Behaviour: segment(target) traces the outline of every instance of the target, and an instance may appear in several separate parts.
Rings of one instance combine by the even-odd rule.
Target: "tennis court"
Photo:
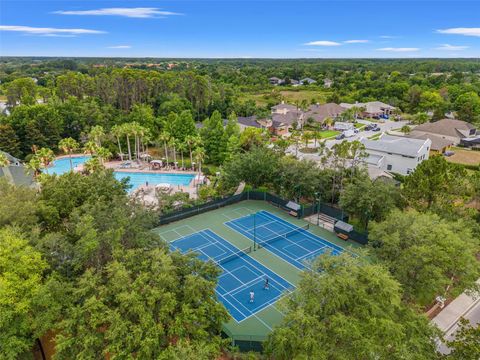
[[[178,250],[183,253],[193,251],[204,261],[212,261],[222,269],[216,290],[218,298],[225,306],[236,321],[240,322],[244,320],[277,301],[287,291],[292,290],[294,286],[277,274],[248,255],[252,250],[252,246],[241,250],[236,247],[209,229],[205,229],[170,242],[171,250]],[[250,302],[250,291],[254,291],[254,301]],[[264,289],[265,280],[267,277],[269,284],[268,289]]]
[[[258,344],[266,339],[274,327],[282,323],[286,309],[283,300],[290,296],[301,279],[301,274],[306,265],[297,257],[302,255],[298,252],[293,253],[278,249],[278,241],[272,243],[272,248],[265,243],[253,252],[253,223],[241,219],[255,216],[257,228],[255,232],[258,243],[281,234],[296,243],[297,237],[288,234],[292,232],[304,232],[321,241],[326,241],[332,249],[334,243],[339,249],[346,247],[345,252],[360,246],[351,242],[338,239],[335,234],[314,225],[307,232],[304,228],[308,222],[290,216],[285,211],[262,200],[246,200],[163,225],[153,230],[168,244],[184,253],[190,249],[196,251],[203,260],[217,262],[221,275],[216,291],[217,298],[225,305],[231,315],[231,319],[223,325],[222,331],[234,341],[235,345],[248,348],[252,344]],[[263,291],[264,276],[269,277],[270,290]],[[252,287],[255,293],[255,300],[253,304],[249,304],[249,292]],[[324,247],[316,241],[311,250],[315,251]],[[232,255],[242,249],[246,252],[241,257]],[[231,255],[242,260],[228,260]],[[305,235],[299,235],[298,240],[305,240]],[[261,228],[274,230],[269,232]]]
[[[308,231],[308,226],[302,227],[297,226],[267,211],[262,211],[229,221],[224,224],[250,239],[256,241],[257,245],[273,253],[300,269],[308,268],[309,261],[324,253],[328,252],[332,255],[338,255],[344,251],[343,248],[325,240],[318,236]]]

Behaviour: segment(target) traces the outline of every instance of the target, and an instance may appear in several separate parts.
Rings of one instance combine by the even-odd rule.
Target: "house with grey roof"
[[[296,111],[298,110],[297,106],[285,103],[283,100],[282,103],[276,105],[272,107],[271,108],[272,114],[286,114],[289,112]]]
[[[337,104],[333,103],[328,103],[324,104],[318,104],[310,105],[304,116],[306,122],[309,118],[313,119],[315,122],[322,123],[324,122],[326,118],[330,118],[336,120],[342,113],[346,111],[346,109]]]
[[[268,79],[270,84],[273,85],[280,85],[284,83],[285,82],[284,79],[281,79],[277,77],[272,77]]]
[[[23,186],[32,187],[36,186],[34,179],[33,172],[27,169],[20,160],[5,152],[0,151],[0,153],[4,154],[7,158],[9,162],[8,166],[0,167],[0,178],[4,178],[10,183],[17,186]]]
[[[241,131],[243,131],[247,128],[251,127],[254,128],[267,129],[271,127],[272,125],[272,120],[270,119],[260,119],[255,115],[247,117],[238,117],[238,124],[239,126]]]
[[[406,175],[412,173],[420,163],[428,159],[432,141],[429,139],[418,139],[382,134],[378,140],[372,140],[365,138],[361,138],[360,141],[365,147],[368,156],[365,161],[367,165],[377,168],[379,170]]]
[[[454,145],[473,143],[479,138],[477,135],[477,130],[474,125],[464,121],[452,119],[444,119],[416,126],[410,134],[413,137],[425,136],[430,137],[437,137],[448,141]]]
[[[308,84],[308,85],[316,83],[317,81],[311,78],[308,77],[300,80],[300,84],[304,84],[302,85]]]
[[[340,106],[346,109],[357,108],[361,108],[363,109],[360,115],[362,117],[376,118],[387,115],[388,116],[393,114],[396,109],[396,107],[390,105],[379,101],[374,101],[368,102],[363,103],[357,102],[353,104],[347,103],[340,103]]]

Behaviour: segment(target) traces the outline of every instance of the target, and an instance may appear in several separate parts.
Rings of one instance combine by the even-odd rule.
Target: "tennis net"
[[[227,262],[229,262],[235,259],[246,255],[252,252],[252,248],[251,246],[244,249],[237,251],[226,256],[222,258],[217,260],[213,260],[213,262],[217,265],[221,265]]]
[[[303,233],[309,229],[309,223],[305,225],[297,228],[291,231],[272,238],[257,242],[257,245],[259,248],[264,247],[265,244],[267,244],[280,240],[284,239],[288,239],[293,236],[300,233]]]

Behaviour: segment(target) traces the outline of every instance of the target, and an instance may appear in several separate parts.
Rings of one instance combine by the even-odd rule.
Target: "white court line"
[[[241,314],[246,317],[245,318],[245,319],[240,320],[242,321],[246,319],[252,315],[248,316],[246,314],[241,311],[233,304],[222,295],[220,295],[223,299],[224,301],[228,303],[234,308]],[[233,316],[231,317],[238,323],[241,321],[236,320]]]
[[[255,266],[256,265],[250,263],[247,259],[251,259],[256,262],[258,263],[267,269],[272,273],[279,277],[279,278],[283,280],[292,287],[294,288],[296,287],[281,276],[276,273],[276,272],[269,268],[265,265],[261,263],[257,260],[252,257],[248,254],[244,254],[247,256],[241,256],[240,258],[261,273],[264,273],[259,269]],[[209,229],[209,230],[217,236],[218,236],[216,233]],[[230,245],[235,248],[237,248],[232,244]],[[212,237],[208,234],[205,235],[207,235],[210,237]],[[222,238],[223,241],[227,241],[225,240]]]
[[[295,289],[296,287],[288,281],[271,269],[263,264],[254,259],[247,254],[243,257],[239,257],[246,263],[259,272],[260,273],[267,275],[253,264],[249,260],[249,258],[257,262],[273,274],[284,282],[287,286],[282,285],[279,281],[274,280],[271,276],[267,277],[272,280],[282,287],[285,290],[290,292],[289,288]],[[221,294],[218,295],[221,297],[234,308],[246,318],[238,321],[234,318],[237,323],[239,323],[247,319],[252,316],[256,318],[269,329],[272,330],[272,328],[261,319],[253,313],[247,308],[243,306],[239,301],[239,303],[244,309],[251,313],[247,316]],[[243,282],[234,275],[228,270],[222,266],[222,269],[243,284]],[[203,232],[204,230],[202,230],[202,234],[215,241],[222,244],[220,241],[214,238],[209,234]],[[206,230],[208,230],[226,242],[226,241],[213,231],[208,228]],[[269,302],[264,304],[264,308],[269,306],[273,303]],[[236,248],[233,244],[227,243],[230,245],[235,248]],[[282,298],[281,297],[273,301],[275,302]]]
[[[303,230],[302,233],[308,238],[315,241],[316,243],[320,243],[325,246],[327,246],[335,250],[340,251],[345,251],[353,255],[357,256],[358,255],[348,249],[338,245],[332,243],[325,239],[324,239],[317,235],[309,232],[309,231],[293,224],[279,217],[276,217],[281,220],[280,222],[286,226],[290,227],[293,230]],[[270,214],[267,210],[261,214],[264,214],[271,219],[275,219],[276,215]]]
[[[245,207],[241,207],[241,208],[234,209],[227,212],[224,212],[221,214],[231,221],[250,215],[250,214],[255,211]],[[246,215],[243,213],[239,212],[239,210],[243,210],[243,209],[247,210],[247,215]],[[233,213],[237,216],[233,218],[226,214],[231,214],[229,213]]]
[[[256,318],[257,319],[270,330],[272,330],[272,328],[260,318],[256,315],[256,312],[253,312],[240,302],[239,301],[235,299],[235,300],[243,309],[247,310],[250,314],[251,315],[247,316],[241,311],[230,301],[224,298],[225,301],[227,302],[238,311],[243,315],[246,316],[245,318],[239,321],[235,320],[238,323],[240,323],[252,316]],[[267,303],[266,302],[265,307],[272,305]]]
[[[292,257],[285,252],[280,249],[282,249],[281,247],[278,251],[292,261],[293,263],[290,263],[290,265],[294,266],[298,268],[300,268],[298,266],[294,264],[295,262],[298,262],[301,266],[302,264],[296,259]],[[263,240],[263,244],[259,244],[257,239],[256,243],[262,246],[262,248],[269,252],[275,256],[281,258],[281,256],[268,248],[269,247],[264,246],[265,242]],[[236,230],[243,236],[251,241],[253,240],[241,232],[243,231],[248,232],[242,229],[238,230],[238,229]],[[231,226],[233,227],[237,226],[237,224],[232,223]],[[273,239],[276,237],[273,237],[269,239]],[[299,269],[303,270],[303,267]],[[281,237],[283,238],[281,239],[287,239],[285,238]]]

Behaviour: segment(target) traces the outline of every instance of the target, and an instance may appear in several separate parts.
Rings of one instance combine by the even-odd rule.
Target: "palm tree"
[[[101,141],[105,136],[105,132],[102,126],[98,125],[97,125],[93,127],[92,127],[89,133],[89,139],[94,141],[98,147],[101,147],[102,146]]]
[[[83,168],[85,173],[90,173],[90,174],[103,168],[99,160],[99,158],[92,158],[90,159],[84,163],[84,167]]]
[[[295,144],[295,156],[299,155],[298,154],[298,150],[299,140],[300,138],[298,130],[294,130],[293,132],[292,130],[290,137],[291,141]]]
[[[131,150],[130,138],[129,138],[132,133],[132,129],[131,124],[127,123],[126,123],[122,125],[123,133],[126,137],[128,151],[128,155],[129,161],[132,161]]]
[[[48,167],[50,163],[54,160],[54,154],[52,150],[48,148],[40,148],[35,155],[38,159],[40,161],[41,167],[45,169],[47,174],[48,174]]]
[[[404,125],[400,130],[402,133],[406,135],[410,133],[411,132],[411,128],[407,125]]]
[[[32,170],[34,174],[32,175],[35,177],[37,177],[40,172],[41,167],[41,163],[39,158],[38,157],[34,155],[26,165],[26,169],[31,170]]]
[[[309,142],[313,137],[312,133],[308,131],[307,131],[303,133],[302,137],[305,142],[305,147],[308,148],[308,144]]]
[[[122,153],[120,137],[123,136],[124,132],[124,130],[123,126],[115,125],[114,125],[111,130],[111,134],[116,138],[119,150],[120,158],[121,156],[121,160],[123,163],[123,153]]]
[[[3,167],[9,166],[10,162],[7,157],[4,153],[0,153],[0,168]]]
[[[137,160],[137,162],[140,158],[140,137],[143,132],[142,127],[138,122],[132,122],[131,124],[130,122],[130,127],[135,140],[135,156]]]
[[[176,151],[177,141],[176,139],[172,137],[168,142],[169,147],[173,148],[173,160],[175,167],[177,162],[176,155]]]
[[[185,144],[188,146],[190,157],[191,166],[193,166],[193,163],[192,148],[196,145],[198,136],[189,135],[185,137]]]
[[[90,140],[85,143],[83,148],[84,152],[85,153],[89,154],[92,156],[97,152],[98,148],[99,148],[95,142]]]
[[[181,167],[183,170],[184,166],[184,152],[185,152],[187,147],[185,143],[179,141],[177,144],[177,148],[180,153],[181,157]]]
[[[73,152],[79,148],[79,146],[78,142],[74,139],[70,137],[62,139],[59,143],[58,146],[64,153],[69,155],[69,158],[71,171],[73,171],[72,154]]]
[[[198,175],[200,178],[202,163],[204,160],[205,156],[205,152],[204,148],[200,147],[198,147],[194,150],[193,155],[198,165]]]
[[[166,130],[159,135],[159,140],[163,142],[164,144],[164,148],[165,156],[167,164],[167,166],[169,161],[168,158],[168,143],[170,139],[171,136]]]
[[[334,120],[330,117],[326,117],[328,118],[325,118],[323,123],[328,127],[330,128],[334,123]]]
[[[112,154],[108,149],[103,147],[99,147],[96,152],[102,166],[104,165],[104,160],[108,160],[112,155]]]

